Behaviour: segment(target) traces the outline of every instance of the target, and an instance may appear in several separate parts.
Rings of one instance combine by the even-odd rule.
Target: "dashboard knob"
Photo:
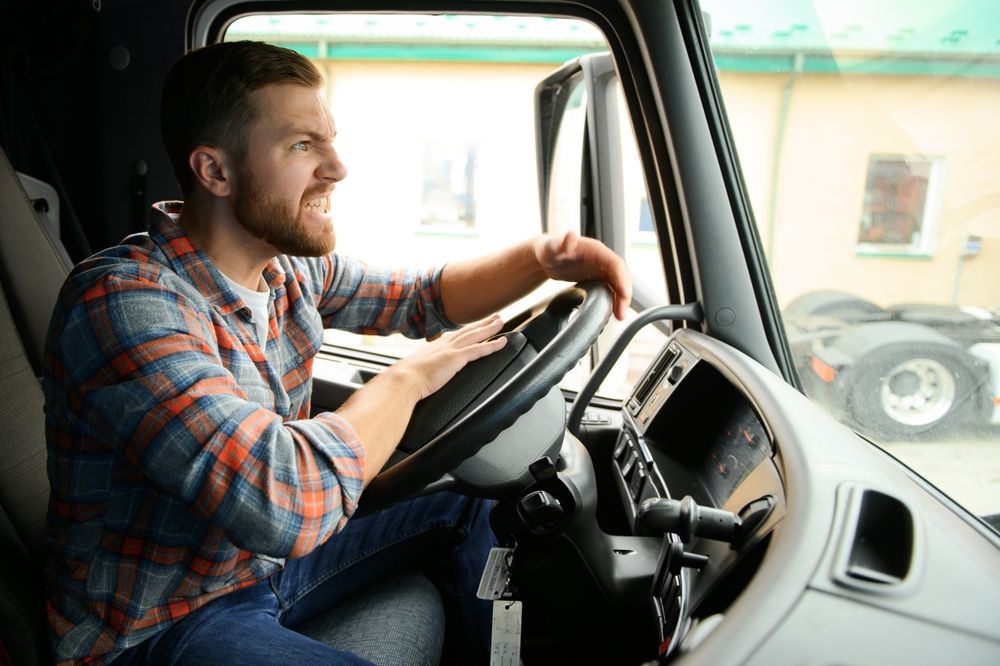
[[[537,490],[522,498],[518,503],[517,510],[523,522],[530,528],[548,527],[558,522],[564,516],[564,510],[559,500],[550,493],[544,490]]]
[[[735,538],[742,523],[741,518],[731,512],[699,505],[688,495],[681,500],[658,498],[651,498],[644,501],[638,509],[635,520],[636,533],[655,534],[672,533],[677,534],[681,541],[687,543],[695,536],[732,543]]]

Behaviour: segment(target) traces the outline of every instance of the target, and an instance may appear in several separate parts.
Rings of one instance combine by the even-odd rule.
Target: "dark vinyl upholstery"
[[[0,151],[0,275],[14,320],[21,335],[30,362],[36,376],[40,376],[44,345],[49,320],[60,288],[72,264],[58,237],[54,239],[37,215],[5,154]]]
[[[39,380],[46,329],[61,285],[71,266],[68,256],[39,219],[6,156],[0,151],[0,336],[0,512],[0,640],[13,664],[34,664],[49,661],[44,628],[44,612],[41,570],[44,559],[44,547],[41,541],[49,492],[46,468],[43,397]]]

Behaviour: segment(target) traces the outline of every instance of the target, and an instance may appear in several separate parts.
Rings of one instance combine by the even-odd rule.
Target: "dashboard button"
[[[605,425],[611,423],[611,417],[596,410],[587,409],[585,412],[581,420],[581,424],[596,425]]]
[[[627,481],[635,463],[637,462],[638,456],[631,446],[630,446],[624,462],[621,467],[621,471],[623,476]]]
[[[643,492],[643,489],[648,475],[644,467],[640,463],[636,468],[630,484],[630,494],[633,501],[638,501]]]
[[[629,443],[629,440],[627,436],[623,435],[620,438],[613,451],[613,458],[617,461],[621,461],[624,452]]]

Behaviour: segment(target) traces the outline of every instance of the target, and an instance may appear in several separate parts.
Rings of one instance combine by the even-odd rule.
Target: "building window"
[[[475,180],[477,149],[470,145],[452,145],[433,142],[424,144],[423,159],[423,181],[420,225],[422,229],[464,233],[475,231],[476,221]]]
[[[885,254],[901,253],[905,254],[926,255],[930,253],[934,218],[939,165],[936,160],[901,156],[872,155],[869,161],[862,215],[858,239],[860,253]]]

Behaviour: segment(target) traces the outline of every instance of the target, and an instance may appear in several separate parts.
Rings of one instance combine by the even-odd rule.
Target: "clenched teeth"
[[[318,198],[306,203],[305,207],[325,214],[329,212],[330,208],[330,204],[329,197],[321,197],[323,198]]]

